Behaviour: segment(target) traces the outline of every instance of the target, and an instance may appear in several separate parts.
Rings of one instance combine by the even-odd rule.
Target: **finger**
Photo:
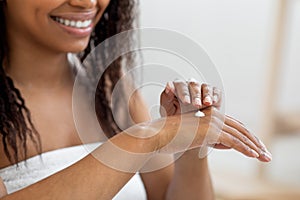
[[[234,134],[234,136],[238,137],[239,139],[245,143],[251,148],[256,151],[259,155],[259,160],[268,162],[269,161],[272,159],[272,155],[271,154],[259,140],[251,133],[247,130],[243,124],[236,121],[232,118],[230,118],[226,117],[225,122],[226,125],[228,125],[223,127],[226,128],[227,126],[227,132]]]
[[[262,150],[266,150],[267,152],[267,149],[264,143],[257,137],[253,134],[251,135],[255,138],[252,138],[256,141],[255,144],[259,146]],[[237,124],[238,122],[241,126],[245,128],[246,131],[250,133],[250,131],[246,128],[245,127],[245,125],[240,121],[232,117],[227,115],[226,117],[236,122]]]
[[[206,115],[212,116],[213,121],[217,128],[218,127],[219,129],[223,129],[224,126],[229,126],[235,129],[248,138],[251,142],[255,144],[258,149],[261,149],[261,151],[257,150],[259,151],[259,158],[257,158],[261,161],[267,162],[271,160],[272,158],[272,156],[270,152],[266,150],[266,149],[263,144],[259,146],[257,145],[260,144],[260,140],[256,139],[256,137],[251,133],[247,130],[243,124],[228,116],[224,117],[224,115],[219,112],[219,110],[213,107],[210,107],[210,108],[202,110]],[[259,148],[262,146],[264,148]],[[250,148],[249,145],[248,148]]]
[[[213,101],[213,105],[217,107],[220,107],[221,106],[222,98],[222,94],[221,90],[215,87],[213,87],[213,99],[212,97]]]
[[[213,99],[213,88],[210,86],[206,84],[202,84],[202,103],[207,106],[211,106],[213,102],[212,97]]]
[[[256,154],[260,154],[261,150],[246,136],[240,132],[236,129],[233,128],[225,124],[223,127],[223,130],[228,133],[237,138],[246,145],[250,147],[252,149],[258,153]]]
[[[165,117],[167,115],[172,115],[176,113],[176,111],[177,107],[173,103],[177,101],[175,94],[174,93],[175,90],[172,82],[168,82],[166,85],[164,92],[162,92],[160,99],[160,105],[161,105],[160,109],[160,113],[162,117]]]
[[[227,124],[227,125],[235,128],[239,131],[241,132],[251,140],[255,145],[261,149],[264,149],[265,147],[265,145],[256,138],[255,135],[250,132],[245,126],[242,122],[240,122],[233,118],[229,116],[226,116],[225,120],[225,124]]]
[[[224,119],[224,115],[220,113],[217,109],[213,109],[212,107],[211,111],[213,116],[217,117],[218,118],[222,121],[227,125],[233,128],[234,128],[250,139],[252,143],[253,143],[258,147],[263,150],[264,148],[265,150],[265,145],[253,134],[247,129],[243,123],[227,115],[226,115]]]
[[[259,157],[258,153],[256,152],[248,146],[246,145],[237,138],[228,133],[224,131],[222,131],[219,138],[219,143],[224,145],[225,146],[232,148],[249,157],[255,158]]]
[[[175,80],[173,83],[174,85],[177,98],[184,104],[190,104],[191,102],[191,100],[189,92],[188,83],[187,85],[186,81],[180,80]]]
[[[201,96],[202,98],[201,91],[201,86],[199,82],[198,82],[194,79],[190,79],[188,82],[188,86],[192,101],[192,103],[195,107],[200,108],[202,105]]]
[[[167,82],[165,89],[165,93],[168,94],[171,92],[171,93],[175,94],[175,88],[173,83],[171,82]]]
[[[166,99],[165,104],[166,102],[169,106],[171,104],[168,104],[176,99],[175,92],[175,87],[173,83],[172,82],[168,82],[165,89]]]
[[[213,145],[213,148],[218,149],[231,149],[231,148],[226,146],[222,144],[217,144]]]

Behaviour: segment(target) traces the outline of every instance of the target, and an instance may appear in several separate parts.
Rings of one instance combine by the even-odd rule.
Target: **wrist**
[[[129,173],[135,173],[139,171],[145,164],[151,158],[156,154],[155,148],[155,144],[151,138],[138,138],[133,136],[127,132],[123,131],[107,141],[94,151],[91,154],[98,160],[103,164],[113,169],[124,172]],[[140,129],[136,129],[136,131],[145,131]]]

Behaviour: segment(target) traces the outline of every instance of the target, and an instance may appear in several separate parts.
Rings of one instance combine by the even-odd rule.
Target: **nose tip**
[[[92,8],[96,6],[97,4],[97,0],[69,0],[69,4],[75,7],[90,8]]]

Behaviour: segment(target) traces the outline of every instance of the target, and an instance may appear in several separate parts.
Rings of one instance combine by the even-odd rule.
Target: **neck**
[[[67,56],[67,53],[61,53],[47,52],[43,51],[39,48],[26,47],[26,45],[22,45],[22,48],[11,48],[14,47],[21,47],[18,45],[13,45],[10,49],[8,58],[4,64],[6,72],[14,81],[17,86],[18,87],[30,89],[45,89],[61,87],[71,82],[73,77],[72,70],[70,67]]]

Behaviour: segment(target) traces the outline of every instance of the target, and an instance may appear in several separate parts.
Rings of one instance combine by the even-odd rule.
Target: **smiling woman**
[[[161,95],[161,105],[165,110],[165,117],[151,122],[146,105],[138,92],[133,93],[128,104],[122,99],[116,102],[111,102],[111,96],[115,86],[124,73],[126,68],[134,63],[134,54],[123,55],[115,60],[106,70],[103,63],[122,45],[131,46],[138,40],[132,34],[121,43],[113,40],[107,41],[111,36],[136,27],[135,0],[0,0],[0,140],[0,175],[9,194],[2,199],[112,199],[122,189],[118,197],[132,199],[147,198],[142,196],[137,196],[137,188],[144,191],[148,199],[213,199],[213,195],[206,158],[198,159],[199,148],[203,145],[206,135],[220,136],[209,144],[221,149],[233,148],[247,156],[266,162],[271,161],[271,156],[261,142],[238,121],[219,112],[221,97],[213,87],[193,81],[176,81],[168,83]],[[72,94],[75,77],[79,72],[78,66],[85,71],[86,80],[97,81],[98,86],[95,95],[95,108],[98,120],[104,133],[97,133],[97,139],[108,136],[109,140],[105,142],[94,139],[89,140],[94,150],[92,155],[86,152],[78,135],[73,117],[72,104]],[[177,161],[165,168],[140,174],[141,180],[133,174],[154,163],[172,160],[175,153],[183,153]],[[119,127],[114,118],[112,110],[122,106],[130,112],[131,116],[125,113],[122,119],[128,129],[124,130]],[[92,65],[87,66],[81,63],[94,48],[103,41],[106,41],[106,48],[93,58]],[[201,118],[195,117],[193,113],[181,113],[183,107],[188,107],[190,111],[202,110],[204,114]],[[106,71],[99,81],[95,80],[97,71]],[[95,158],[106,159],[115,165],[109,166]],[[85,103],[88,92],[84,90],[80,100]],[[176,135],[179,145],[169,145]],[[128,91],[124,87],[119,96],[126,96]],[[5,194],[5,189],[0,184],[0,196]],[[127,182],[134,186],[123,190]],[[186,141],[191,141],[190,146],[180,145]],[[132,80],[128,80],[125,85],[131,85]],[[135,182],[128,182],[134,176]],[[86,128],[87,135],[90,130]],[[75,67],[75,63],[81,64]]]
[[[23,38],[29,43],[30,41],[31,46],[35,44],[40,47],[44,46],[46,51],[50,49],[55,52],[60,51],[71,52],[76,52],[84,50],[88,43],[93,28],[99,21],[109,2],[109,0],[97,1],[81,1],[77,0],[69,1],[45,1],[41,2],[32,0],[26,2],[17,0],[6,1],[6,20],[9,25],[7,29],[10,40],[14,40],[17,38]],[[44,49],[38,48],[42,51]]]

